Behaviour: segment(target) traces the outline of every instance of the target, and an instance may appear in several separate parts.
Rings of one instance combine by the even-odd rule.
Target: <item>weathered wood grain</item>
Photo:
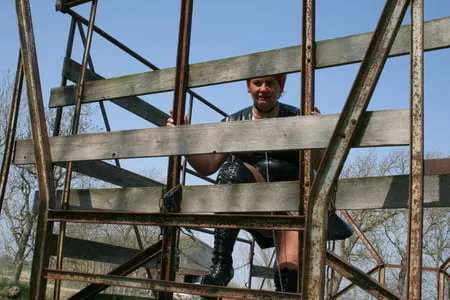
[[[50,137],[51,155],[53,162],[68,161],[97,160],[123,158],[130,158],[208,153],[244,152],[249,151],[267,151],[326,148],[338,118],[336,113],[335,115],[305,116],[248,121],[205,124],[187,126],[167,127],[59,137]],[[409,144],[409,110],[394,110],[388,111],[366,112],[362,126],[359,134],[359,138],[352,146],[357,147],[403,145]],[[15,149],[14,164],[27,164],[35,162],[31,139],[27,141],[17,141]]]
[[[231,185],[184,186],[182,190],[182,197],[181,212],[188,213],[237,212],[249,212],[295,211],[298,209],[299,185],[297,181],[287,182],[258,183]],[[339,181],[336,197],[336,206],[337,210],[350,209],[399,209],[408,207],[408,197],[409,183],[407,174],[398,176],[376,177],[344,179]],[[143,188],[107,189],[75,190],[71,191],[69,210],[117,210],[133,212],[159,212],[162,187]],[[450,175],[426,175],[424,186],[424,207],[450,207]],[[62,197],[58,192],[58,198]]]
[[[111,244],[65,236],[64,239],[64,257],[78,259],[115,264],[122,264],[127,260],[138,254],[141,250]],[[179,274],[205,275],[209,273],[209,266],[212,253],[212,249],[204,243],[198,240],[194,240],[188,237],[180,238],[180,265]],[[51,239],[50,246],[50,255],[56,255],[57,243],[58,236],[54,234]],[[158,262],[159,256],[157,256],[142,266],[147,268],[156,269],[159,267]]]
[[[299,72],[301,64],[301,45],[284,48],[195,64],[190,65],[189,82],[189,87],[197,87],[236,81],[272,74]],[[175,68],[153,71],[91,82],[86,83],[83,102],[88,102],[169,91],[174,89]],[[372,33],[365,33],[356,35],[318,42],[316,48],[316,68],[322,68],[360,62],[366,52]],[[425,50],[432,50],[450,47],[450,17],[425,22],[424,29],[425,40],[424,45]],[[54,107],[75,104],[75,86],[52,88],[50,99],[50,106]],[[400,28],[390,53],[391,57],[410,53],[410,32],[409,25]]]
[[[139,174],[134,173],[130,171],[107,163],[102,161],[80,161],[73,163],[73,170],[79,173],[93,177],[118,186],[125,187],[140,187],[161,186],[162,183],[146,177]],[[67,163],[57,163],[57,165],[61,167],[65,167]]]
[[[127,97],[115,99],[112,99],[111,102],[136,115],[158,126],[165,126],[167,118],[170,116],[143,100],[138,97],[130,96],[132,97]],[[69,58],[65,58],[64,63],[63,72],[63,76],[76,83],[79,79],[79,74],[81,69],[81,65]],[[88,81],[100,80],[105,78],[97,74],[88,69],[87,68],[86,77]]]

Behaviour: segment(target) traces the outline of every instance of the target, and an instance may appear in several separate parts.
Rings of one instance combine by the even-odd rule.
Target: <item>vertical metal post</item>
[[[69,32],[68,38],[66,46],[66,52],[65,56],[66,58],[70,58],[72,53],[73,47],[75,29],[75,25],[76,23],[75,18],[72,17]],[[63,107],[58,107],[56,111],[55,122],[53,128],[53,136],[58,136],[60,133],[61,121],[62,117]],[[67,84],[67,79],[63,74],[61,81],[61,86],[66,86]]]
[[[440,267],[437,273],[437,280],[438,300],[444,300],[445,295],[446,277],[448,274],[446,273],[448,268],[450,267],[450,256]]]
[[[440,270],[437,273],[437,300],[444,300],[445,294],[445,272],[444,272]]]
[[[303,0],[302,11],[302,45],[301,90],[301,115],[305,116],[310,115],[314,109],[315,57],[315,0]],[[304,215],[307,210],[311,186],[313,181],[312,150],[304,150],[300,152],[300,176],[299,180],[300,188],[299,215]],[[304,254],[304,248],[310,246],[304,242],[304,232],[299,230],[299,251],[298,290],[302,289],[303,268]]]
[[[47,131],[42,94],[36,50],[29,0],[16,0],[16,7],[23,62],[23,67],[27,85],[27,92],[33,142],[34,146],[35,160],[38,179],[40,198],[34,253],[30,281],[30,299],[44,299],[47,280],[44,276],[44,267],[48,265],[49,259],[49,247],[46,247],[51,237],[53,226],[53,222],[47,222],[48,218],[48,208],[54,208],[55,200],[54,177],[53,179],[50,148]]]
[[[95,20],[97,5],[97,0],[93,0],[91,8],[89,25],[86,44],[83,55],[82,65],[78,82],[74,115],[72,122],[71,134],[74,135],[78,134],[79,121],[81,113],[82,98],[84,90],[85,76],[89,54],[93,31],[93,25]],[[67,209],[68,203],[69,203],[70,187],[72,176],[73,162],[68,162],[66,166],[66,174],[63,192],[63,197],[61,205],[62,209]],[[66,222],[61,222],[58,236],[56,269],[61,270],[63,266],[63,247],[66,228]],[[55,285],[53,299],[59,299],[61,287],[61,280],[55,280]]]
[[[13,96],[10,108],[10,113],[8,123],[7,133],[2,164],[0,174],[0,214],[1,214],[4,198],[6,191],[7,184],[13,149],[19,111],[20,105],[20,100],[22,93],[23,80],[24,74],[22,58],[21,51],[19,50],[18,60],[15,78],[15,82],[14,87]]]
[[[421,299],[422,263],[423,210],[424,155],[423,95],[424,97],[423,77],[423,0],[412,0],[411,5],[411,81],[410,118],[411,122],[410,137],[411,148],[410,155],[410,190],[408,248],[408,276],[407,299]]]
[[[185,112],[186,93],[188,89],[189,71],[189,62],[190,40],[192,18],[193,0],[182,0],[181,4],[180,21],[178,43],[174,96],[173,111],[173,118],[176,125],[183,124]],[[179,228],[169,227],[163,228],[163,236],[161,258],[161,268],[160,279],[164,280],[175,281],[175,266],[176,250],[178,242],[179,232]],[[167,191],[180,183],[181,156],[169,156],[167,183]],[[167,292],[159,294],[161,299],[172,299],[172,293]],[[182,199],[176,199],[176,202],[180,203]]]
[[[322,299],[324,295],[325,263],[325,248],[328,201],[332,186],[338,177],[349,151],[362,116],[366,110],[370,99],[395,37],[407,8],[409,1],[405,0],[387,1],[379,22],[370,42],[368,50],[362,62],[356,78],[338,121],[312,187],[306,217],[305,243],[309,246],[305,248],[304,268],[302,294],[303,299]]]
[[[249,259],[248,257],[249,263],[249,269],[248,284],[248,288],[251,289],[252,285],[252,270],[254,263],[253,265],[254,257],[255,243],[255,239],[253,238],[250,245],[249,254]]]

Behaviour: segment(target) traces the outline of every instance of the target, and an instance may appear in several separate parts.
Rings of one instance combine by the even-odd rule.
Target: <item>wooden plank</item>
[[[186,126],[168,127],[80,135],[74,136],[54,137],[50,138],[52,161],[64,161],[97,160],[123,158],[137,158],[142,157],[212,153],[244,152],[251,151],[267,151],[326,148],[339,115],[335,115],[307,116],[268,119],[253,121],[227,122]],[[409,143],[409,110],[404,110],[366,112],[359,135],[360,139],[355,142],[354,147],[398,145],[405,145]],[[14,164],[28,164],[34,162],[34,154],[31,140],[16,142]],[[249,140],[250,136],[255,138]]]
[[[115,99],[111,100],[111,102],[140,117],[158,126],[165,126],[167,118],[170,116],[138,97],[132,97],[127,97]],[[78,82],[81,65],[69,58],[65,58],[64,63],[63,72],[63,76],[76,83]],[[88,69],[87,68],[86,77],[88,81],[100,80],[105,78],[98,74]]]
[[[235,212],[247,212],[296,211],[298,207],[299,186],[297,181],[290,182],[257,183],[233,185],[219,185],[185,186],[182,190],[182,200],[181,212],[188,213]],[[407,208],[408,202],[408,189],[409,183],[407,174],[398,176],[376,177],[344,179],[339,181],[336,197],[336,206],[337,210],[348,209],[394,209]],[[102,189],[80,190],[72,190],[70,197],[70,210],[120,210],[134,212],[159,212],[159,201],[162,190],[160,186],[150,188]],[[450,175],[426,175],[425,179],[424,192],[424,207],[450,207]]]
[[[110,164],[102,161],[80,161],[73,163],[73,170],[79,173],[102,180],[109,183],[119,186],[124,187],[140,187],[161,186],[162,183],[119,167]],[[64,167],[67,165],[64,163],[56,163],[59,167]]]
[[[117,264],[121,264],[127,260],[138,254],[141,250],[111,244],[64,236],[64,257],[99,262]],[[198,276],[209,274],[209,267],[212,253],[212,249],[204,243],[198,240],[192,240],[191,238],[185,237],[180,240],[180,263],[179,274],[189,274]],[[57,242],[58,236],[53,233],[50,246],[50,255],[56,256]],[[153,269],[158,269],[158,255],[143,266]],[[199,259],[200,256],[204,259]]]
[[[243,80],[249,78],[273,74],[299,72],[301,64],[301,45],[284,48],[190,65],[189,82],[189,87],[197,87]],[[84,102],[91,102],[110,99],[169,91],[174,89],[175,68],[159,70],[85,83]],[[367,49],[372,33],[365,33],[356,35],[318,42],[316,48],[316,68],[322,68],[360,62]],[[432,50],[450,47],[450,17],[426,22],[424,26],[425,42],[424,46],[425,50]],[[75,86],[68,86],[51,89],[50,106],[54,107],[75,104]],[[410,33],[409,25],[401,27],[390,53],[390,56],[395,56],[409,54],[410,48]]]
[[[424,161],[424,170],[425,174],[432,175],[450,174],[450,158],[441,158],[437,159],[428,159]]]
[[[268,278],[273,279],[274,277],[274,269],[270,267],[261,266],[257,265],[253,265],[250,269],[251,275],[254,277],[264,278]]]

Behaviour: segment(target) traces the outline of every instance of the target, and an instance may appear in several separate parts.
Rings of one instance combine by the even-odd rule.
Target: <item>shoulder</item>
[[[250,106],[248,107],[243,109],[228,116],[221,121],[231,121],[250,120],[252,117],[252,106]]]
[[[280,102],[279,104],[280,106],[280,110],[279,115],[280,117],[291,116],[296,116],[300,115],[300,109],[294,106],[286,104]]]

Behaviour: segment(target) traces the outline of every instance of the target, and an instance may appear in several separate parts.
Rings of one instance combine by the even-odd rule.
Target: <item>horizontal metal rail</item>
[[[204,296],[220,296],[224,298],[251,299],[259,300],[262,299],[269,299],[273,300],[282,299],[301,299],[301,295],[297,294],[285,293],[248,289],[230,288],[208,285],[204,285],[154,280],[122,277],[111,275],[92,274],[86,273],[67,271],[61,271],[50,269],[45,269],[47,279],[55,279],[75,281],[91,283],[114,286],[145,289],[156,290],[166,292],[192,294]]]
[[[57,210],[49,210],[49,221],[59,222],[92,223],[125,224],[164,226],[173,227],[193,227],[236,228],[257,229],[280,230],[304,230],[304,216],[270,215],[229,214],[191,214],[169,213],[140,213],[134,212],[130,213],[124,212],[71,211]]]

